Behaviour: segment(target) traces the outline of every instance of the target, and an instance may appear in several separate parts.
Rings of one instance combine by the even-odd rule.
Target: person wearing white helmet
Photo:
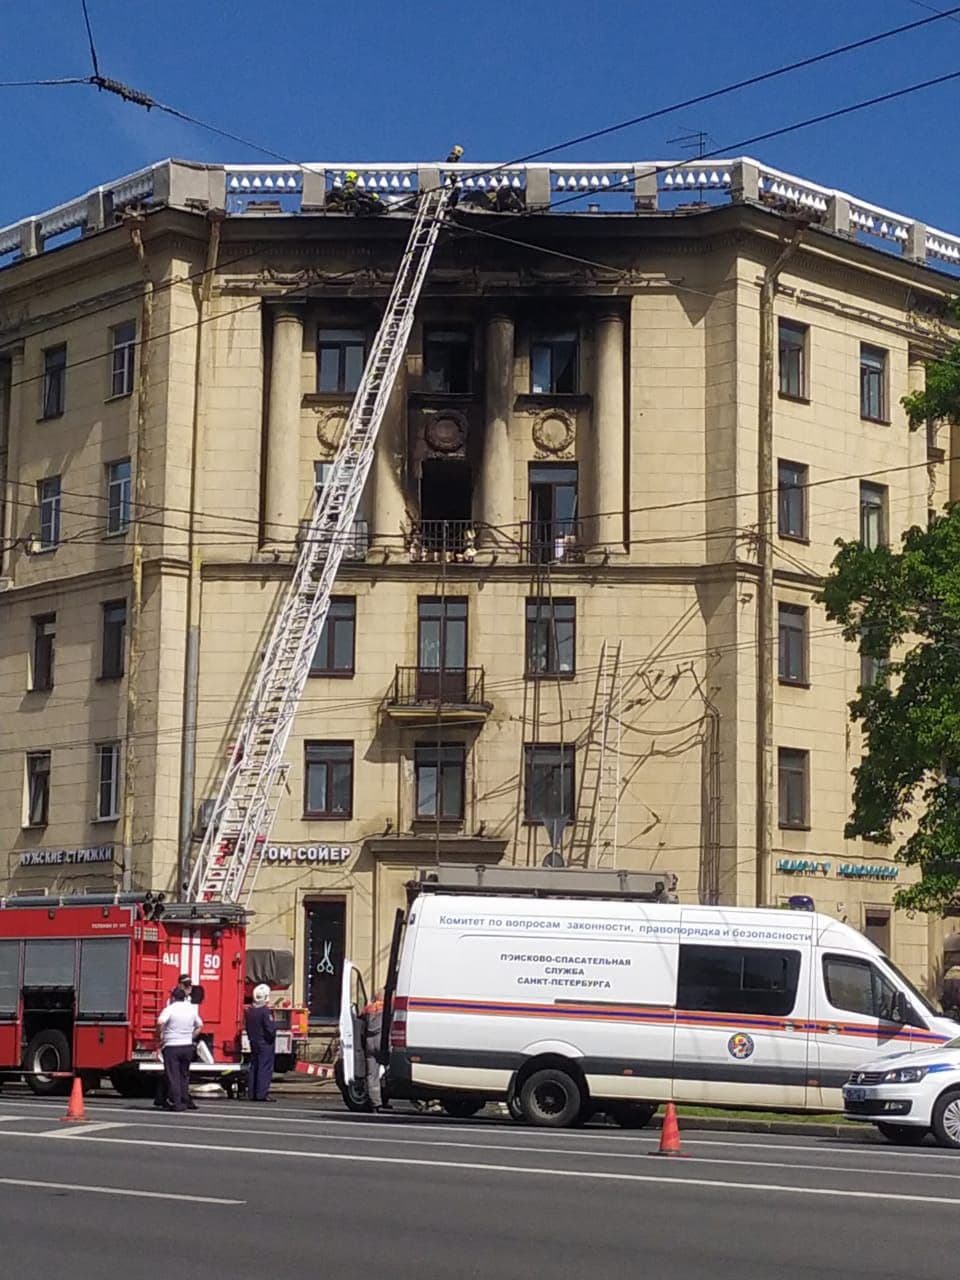
[[[273,1102],[269,1095],[274,1069],[276,1030],[275,1018],[267,1003],[270,995],[270,988],[265,982],[254,987],[252,1004],[245,1010],[245,1028],[250,1046],[250,1059],[247,1090],[248,1099],[253,1102]]]

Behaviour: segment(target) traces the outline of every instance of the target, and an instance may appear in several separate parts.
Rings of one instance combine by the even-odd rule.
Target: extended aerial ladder
[[[285,749],[304,690],[315,650],[328,613],[331,593],[351,532],[374,456],[374,446],[407,344],[418,300],[441,227],[455,189],[452,185],[426,191],[420,196],[405,251],[327,480],[320,494],[289,585],[270,634],[190,880],[188,896],[192,901],[237,903],[242,899],[251,872],[259,863],[279,806],[280,788],[286,775]]]

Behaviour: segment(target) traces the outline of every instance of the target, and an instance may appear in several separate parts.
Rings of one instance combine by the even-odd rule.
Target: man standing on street
[[[364,1047],[365,1051],[367,1096],[372,1107],[377,1112],[390,1110],[390,1106],[385,1104],[382,1096],[380,1066],[378,1058],[380,1047],[384,1006],[384,992],[380,988],[362,1011],[364,1030]]]
[[[253,1004],[245,1010],[245,1028],[250,1046],[250,1060],[247,1091],[249,1100],[255,1102],[273,1102],[272,1098],[268,1097],[273,1075],[275,1057],[276,1021],[267,1003],[271,991],[267,984],[261,983],[253,991]]]
[[[196,1037],[203,1025],[195,1005],[188,1002],[183,988],[179,986],[173,990],[171,1003],[158,1016],[158,1027],[163,1055],[169,1101],[173,1111],[198,1110],[189,1093],[189,1075]]]

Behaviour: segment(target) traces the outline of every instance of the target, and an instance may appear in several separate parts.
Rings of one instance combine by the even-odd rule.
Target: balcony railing
[[[364,562],[370,545],[369,526],[367,520],[356,520],[346,536],[343,559],[352,562]],[[304,519],[300,524],[296,547],[301,548],[310,533],[310,521]]]
[[[410,562],[439,563],[472,563],[476,555],[476,528],[471,520],[427,520],[414,523],[408,536],[407,545]]]
[[[521,556],[526,563],[555,564],[582,562],[584,542],[582,522],[575,520],[525,522],[521,527]]]
[[[472,720],[485,718],[492,708],[485,698],[483,668],[445,668],[396,666],[394,680],[385,699],[385,708],[390,714],[402,719],[421,720],[438,716]]]

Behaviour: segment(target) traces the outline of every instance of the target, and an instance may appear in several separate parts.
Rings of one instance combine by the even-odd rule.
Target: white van
[[[491,1099],[507,1100],[513,1113],[536,1125],[569,1126],[595,1111],[605,1111],[625,1126],[645,1125],[664,1100],[717,1106],[840,1111],[844,1082],[874,1056],[937,1046],[960,1035],[960,1026],[940,1015],[869,939],[847,925],[814,912],[681,905],[671,900],[662,875],[653,891],[633,873],[439,868],[422,881],[405,917],[399,912],[386,987],[381,1059],[386,1065],[385,1085],[390,1098],[442,1099],[448,1111],[468,1115]],[[358,1027],[364,997],[357,994],[357,970],[346,964],[341,1025],[344,1085],[356,1089],[362,1074]]]

